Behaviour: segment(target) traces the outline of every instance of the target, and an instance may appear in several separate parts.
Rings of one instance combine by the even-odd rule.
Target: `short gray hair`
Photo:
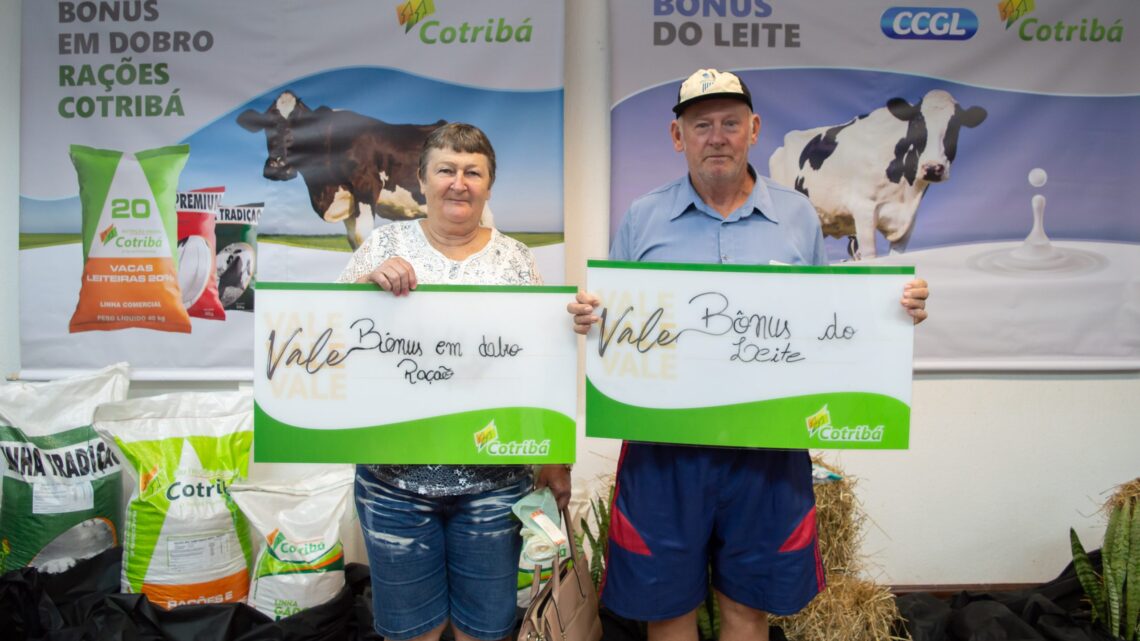
[[[484,155],[488,159],[489,175],[488,187],[494,184],[496,171],[496,160],[494,150],[484,131],[473,125],[459,122],[452,122],[439,127],[430,133],[424,142],[419,160],[418,175],[422,181],[426,175],[428,155],[432,149],[449,150],[464,153],[476,153]]]

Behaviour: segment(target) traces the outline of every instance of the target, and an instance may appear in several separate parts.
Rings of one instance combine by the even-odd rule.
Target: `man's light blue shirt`
[[[748,169],[756,181],[748,200],[726,218],[702,201],[687,175],[646,194],[634,202],[626,213],[611,246],[610,259],[624,261],[723,264],[768,264],[772,261],[796,265],[826,265],[826,252],[816,211],[804,195],[759,176],[750,165]]]

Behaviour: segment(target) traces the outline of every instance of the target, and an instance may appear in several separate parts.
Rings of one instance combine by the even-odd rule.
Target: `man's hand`
[[[586,292],[577,292],[575,301],[567,305],[567,312],[573,316],[574,332],[585,336],[589,331],[591,326],[599,321],[599,317],[593,313],[600,304],[600,300],[593,294]]]
[[[371,272],[357,279],[356,283],[373,283],[397,296],[405,295],[417,286],[417,280],[413,266],[406,260],[397,256],[388,259]]]
[[[902,306],[913,319],[914,324],[916,325],[924,320],[929,316],[925,309],[926,301],[929,295],[929,291],[927,282],[919,277],[905,284],[901,301]]]
[[[563,464],[542,465],[534,484],[536,490],[545,487],[549,487],[555,498],[560,512],[565,509],[568,504],[571,493],[571,478],[569,468]]]

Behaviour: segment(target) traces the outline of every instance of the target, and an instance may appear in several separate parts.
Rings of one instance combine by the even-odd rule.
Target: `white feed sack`
[[[252,397],[249,393],[173,393],[104,405],[95,414],[94,428],[115,445],[133,478],[133,486],[125,520],[122,588],[125,593],[144,593],[152,603],[167,608],[188,604],[243,602],[248,592],[251,549],[248,526],[228,492],[229,485],[247,476],[252,438]]]
[[[340,468],[296,481],[281,481],[269,483],[241,483],[230,487],[231,495],[254,528],[263,545],[254,567],[248,603],[275,621],[329,601],[345,586],[343,546],[340,537],[341,520],[348,506],[355,474],[351,465]]]
[[[60,572],[119,543],[121,496],[121,465],[114,452],[91,427],[93,415],[100,404],[125,399],[129,384],[129,367],[123,362],[92,374],[44,383],[0,383],[0,449],[3,461],[3,490],[0,496],[0,574],[28,565],[50,572]]]

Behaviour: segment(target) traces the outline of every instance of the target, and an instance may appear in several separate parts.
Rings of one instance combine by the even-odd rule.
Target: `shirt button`
[[[721,256],[722,263],[723,262],[728,262],[729,258],[730,257],[726,254],[725,254]]]

